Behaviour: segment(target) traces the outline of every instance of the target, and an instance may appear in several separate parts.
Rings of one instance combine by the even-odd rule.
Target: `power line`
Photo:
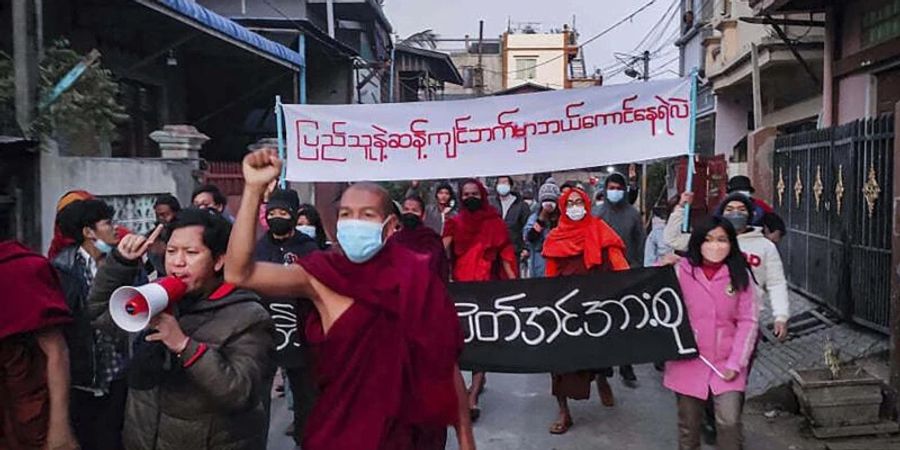
[[[663,69],[680,60],[680,56],[673,58],[666,62],[665,62],[657,67],[653,74],[651,74],[651,77],[657,75],[662,72],[666,72]]]
[[[653,44],[645,46],[646,49],[651,49],[651,57],[665,57],[676,49],[670,49],[670,51],[663,52],[668,46],[674,44],[683,34],[681,23],[674,21],[680,12],[678,8],[673,9],[669,8],[641,42],[643,44],[649,44],[648,38],[656,33],[656,37],[652,40]],[[609,80],[619,75],[627,70],[634,64],[634,60],[620,60],[604,68],[601,68],[601,72],[603,72],[605,79]],[[713,13],[716,6],[724,0],[704,0],[698,8],[690,10],[696,15],[695,20],[696,24],[701,24],[700,19],[702,19],[705,11],[711,7]],[[668,16],[668,20],[665,27],[658,29],[658,25]],[[674,22],[675,24],[674,30],[666,36],[667,31]],[[676,58],[664,64],[665,65],[671,64],[680,58]],[[640,47],[640,43],[635,49]],[[652,48],[658,44],[657,48]]]
[[[630,14],[626,16],[614,24],[577,46],[576,49],[580,50],[587,45],[614,30],[623,24],[629,21],[642,12],[657,2],[657,0],[652,0],[647,3]],[[541,63],[528,67],[507,72],[508,73],[513,73],[526,72],[551,63],[563,58],[566,54],[564,53]],[[502,72],[485,69],[485,71],[503,74]]]
[[[665,15],[660,19],[666,23],[662,28],[656,30],[654,39],[646,41],[644,49],[654,48],[664,36],[666,36],[675,20],[679,16],[679,12],[677,9],[671,11],[671,13]],[[677,34],[680,30],[680,28],[676,22],[675,31]],[[654,36],[651,34],[647,36]]]
[[[679,0],[673,0],[668,9],[663,14],[660,18],[648,32],[640,42],[636,45],[632,51],[636,51],[642,47],[661,24],[665,21],[667,16],[669,16],[672,10],[675,6],[679,4]]]

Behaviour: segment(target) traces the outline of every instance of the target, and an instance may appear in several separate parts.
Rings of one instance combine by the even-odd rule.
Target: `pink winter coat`
[[[739,373],[730,383],[721,378],[699,358],[680,361],[671,361],[666,364],[664,386],[677,393],[705,400],[711,390],[714,395],[735,391],[743,392],[746,386],[749,361],[756,343],[758,318],[754,290],[749,288],[742,292],[732,292],[728,267],[724,266],[709,280],[700,268],[694,268],[685,257],[676,268],[684,300],[699,352],[723,374],[729,369]]]

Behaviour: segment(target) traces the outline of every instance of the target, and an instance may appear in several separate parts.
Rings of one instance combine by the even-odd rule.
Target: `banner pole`
[[[691,86],[690,101],[691,109],[690,114],[688,160],[687,168],[685,192],[693,192],[693,177],[695,170],[696,124],[697,120],[698,70],[695,66],[691,73]],[[690,229],[690,215],[691,203],[685,204],[684,218],[682,228],[682,232],[687,233]]]
[[[286,186],[286,176],[287,164],[286,151],[284,139],[283,109],[280,95],[275,97],[275,107],[277,132],[278,152],[279,157],[282,161],[282,168],[278,184],[280,188],[284,189]]]

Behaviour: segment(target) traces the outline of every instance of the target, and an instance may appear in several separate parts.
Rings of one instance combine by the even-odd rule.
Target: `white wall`
[[[97,196],[173,193],[184,206],[190,202],[190,195],[196,186],[192,173],[197,166],[197,160],[107,158],[63,157],[44,151],[41,155],[40,168],[41,230],[43,250],[48,249],[53,233],[57,201],[65,193],[71,190],[85,190]]]
[[[530,81],[537,84],[547,85],[555,89],[564,89],[567,58],[563,56],[565,34],[509,34],[507,38],[507,51],[506,56],[508,74],[507,79],[507,88],[515,87]],[[518,79],[516,57],[537,57],[535,79]]]
[[[716,100],[716,126],[715,149],[716,154],[723,154],[729,157],[732,155],[734,145],[747,135],[748,131],[748,114],[752,106],[738,101],[729,96],[719,95]]]

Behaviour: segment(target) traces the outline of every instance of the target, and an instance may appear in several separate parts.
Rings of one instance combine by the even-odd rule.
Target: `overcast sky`
[[[402,38],[420,31],[431,28],[442,37],[462,38],[467,34],[477,38],[479,20],[485,20],[485,36],[497,38],[506,29],[508,20],[514,22],[539,22],[544,24],[544,29],[561,28],[563,24],[571,24],[574,15],[581,42],[585,41],[650,2],[650,0],[385,0],[384,9],[397,34]],[[603,37],[585,46],[584,50],[589,74],[596,68],[609,68],[616,62],[614,52],[630,53],[672,5],[677,10],[677,0],[657,0],[650,7]],[[672,44],[665,45],[680,22],[680,14],[676,14],[666,33],[655,33],[648,40],[652,45],[650,50],[662,48],[660,52],[651,62],[651,73],[669,70],[678,71],[678,63],[671,61],[678,56],[677,48]],[[622,74],[611,79],[615,84],[632,80]],[[672,77],[672,73],[660,73],[660,77]],[[660,70],[660,65],[670,62],[668,66]],[[647,49],[643,45],[638,51]]]

